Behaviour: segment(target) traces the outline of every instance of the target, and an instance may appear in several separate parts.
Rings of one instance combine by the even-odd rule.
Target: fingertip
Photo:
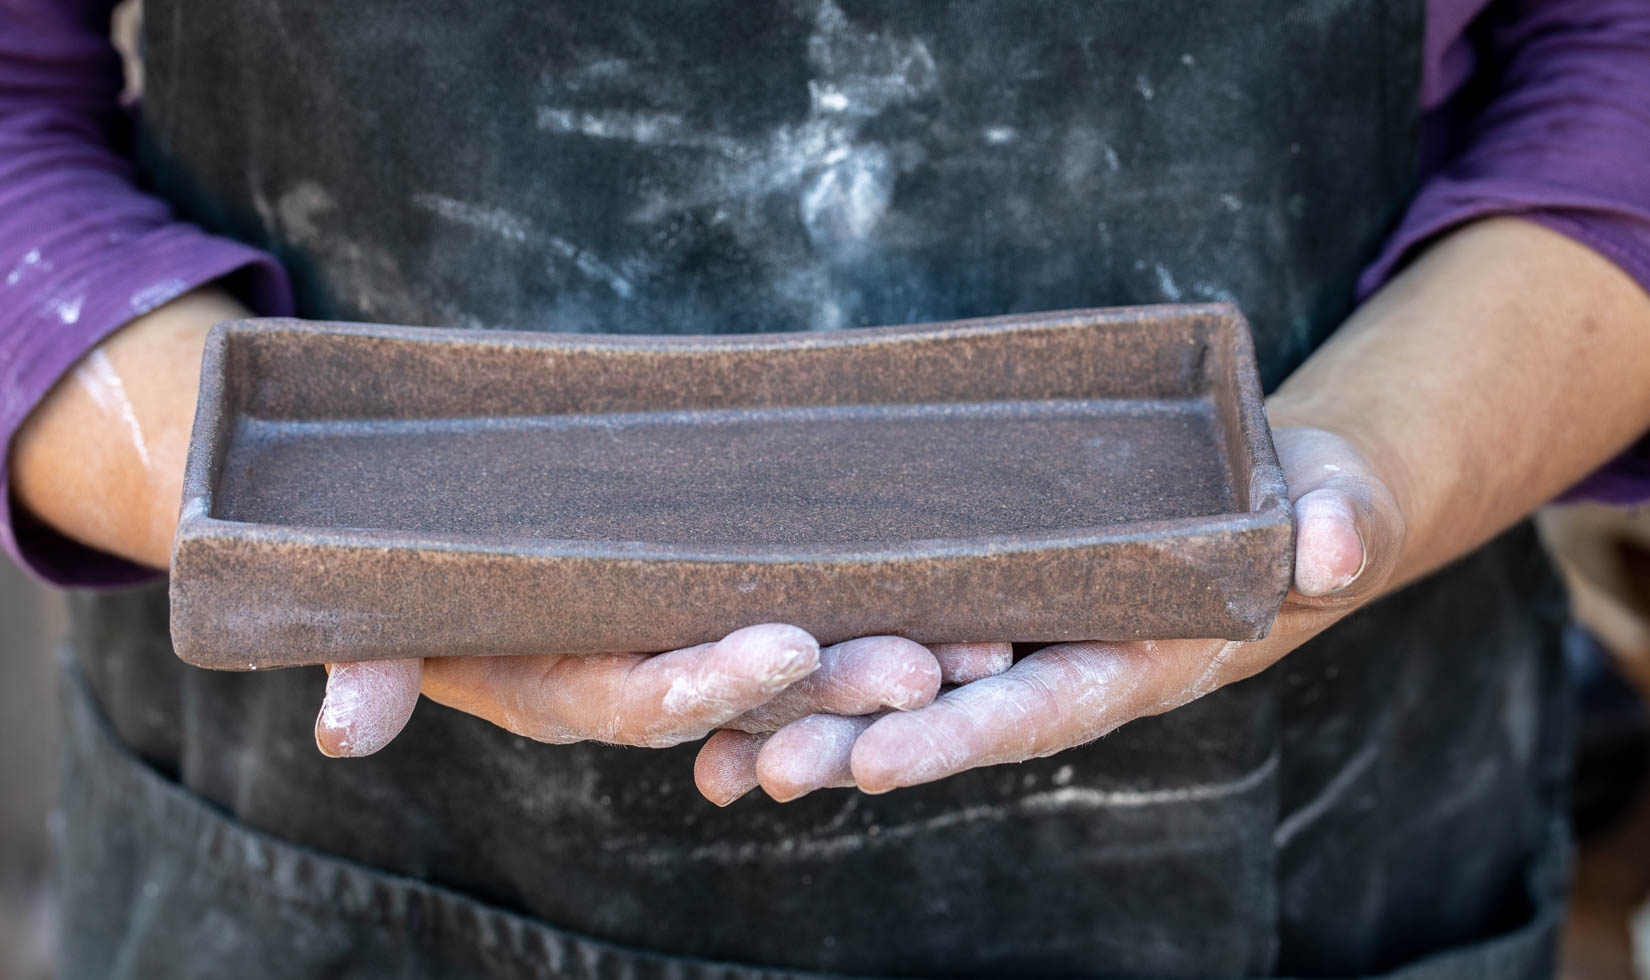
[[[1013,645],[1005,642],[997,643],[977,642],[933,644],[930,648],[941,669],[942,683],[956,685],[966,684],[1005,672],[1013,665]]]
[[[796,681],[818,669],[820,661],[820,649],[818,641],[804,630],[786,624],[768,623],[746,627],[729,634],[722,642],[729,650],[753,653],[771,661],[767,679],[771,687],[776,690]]]
[[[887,659],[882,669],[895,672],[889,695],[881,706],[902,711],[914,710],[932,702],[939,692],[943,677],[943,671],[937,659],[926,646],[901,637],[886,637],[887,645],[883,652]]]
[[[871,719],[818,714],[804,718],[781,729],[768,739],[756,758],[756,775],[763,790],[778,803],[790,802],[818,789],[853,783],[849,760],[854,741],[871,723]]]
[[[414,658],[333,665],[327,679],[325,695],[315,724],[314,735],[318,751],[331,758],[351,758],[372,755],[387,746],[404,728],[416,706],[422,679],[422,660]]]
[[[768,736],[721,730],[711,735],[701,748],[695,760],[694,769],[695,784],[703,796],[718,807],[726,807],[744,796],[757,787],[756,758]]]
[[[1325,490],[1306,493],[1295,504],[1297,528],[1296,539],[1295,589],[1302,595],[1310,597],[1328,596],[1346,589],[1360,577],[1367,563],[1367,548],[1360,533],[1353,504],[1341,493]]]

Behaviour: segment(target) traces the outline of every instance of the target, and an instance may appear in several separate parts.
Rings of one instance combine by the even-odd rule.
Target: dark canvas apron
[[[891,975],[1542,977],[1548,973],[1561,866],[1562,739],[1553,582],[1529,532],[1520,529],[1420,585],[1357,616],[1260,677],[1076,751],[874,798],[833,790],[781,807],[756,796],[719,811],[693,791],[691,746],[661,751],[539,745],[428,703],[390,749],[367,761],[325,761],[309,735],[323,680],[318,669],[235,676],[187,669],[170,656],[159,590],[78,600],[63,863],[70,976],[749,976],[789,970]],[[907,3],[644,0],[459,3],[149,0],[145,168],[159,190],[208,227],[272,248],[293,270],[307,316],[569,331],[682,332],[825,329],[1073,306],[1221,298],[1251,314],[1268,384],[1281,380],[1348,312],[1351,283],[1410,189],[1421,20],[1420,4],[1317,0]]]

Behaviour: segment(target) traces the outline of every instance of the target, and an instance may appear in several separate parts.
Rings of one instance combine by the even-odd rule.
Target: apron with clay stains
[[[69,976],[759,977],[805,972],[864,975],[1540,977],[1548,974],[1561,873],[1563,746],[1554,582],[1523,528],[1340,626],[1261,676],[1077,750],[878,797],[829,790],[781,807],[755,795],[721,811],[696,796],[690,746],[664,751],[536,744],[429,703],[390,749],[367,761],[326,761],[310,740],[321,671],[221,675],[183,667],[169,651],[162,591],[80,598],[70,669],[62,865]],[[447,2],[149,0],[144,171],[191,220],[271,249],[292,269],[306,316],[495,328],[664,333],[832,329],[1055,308],[1181,300],[1232,299],[1251,315],[1268,387],[1285,377],[1348,313],[1352,283],[1412,188],[1421,4],[1351,0],[950,2],[663,0]]]

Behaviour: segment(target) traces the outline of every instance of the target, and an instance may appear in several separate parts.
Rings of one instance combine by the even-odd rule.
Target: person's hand
[[[921,709],[877,716],[812,715],[779,730],[760,744],[731,732],[714,735],[702,749],[695,768],[701,791],[719,802],[727,787],[760,783],[777,799],[789,800],[824,787],[855,786],[871,794],[932,781],[972,768],[1039,758],[1091,741],[1136,718],[1165,712],[1258,672],[1381,591],[1391,575],[1405,535],[1405,523],[1392,491],[1345,438],[1315,428],[1281,428],[1274,433],[1297,519],[1294,585],[1268,638],[1254,642],[1187,640],[1064,643],[1041,648],[1002,672],[952,689]]]
[[[481,656],[378,661],[333,665],[315,731],[318,748],[330,756],[364,756],[380,750],[397,735],[411,716],[420,694],[535,740],[560,744],[586,740],[659,748],[699,739],[721,727],[740,738],[757,739],[819,713],[854,716],[918,708],[931,703],[943,681],[962,679],[1008,666],[1007,645],[954,645],[930,649],[912,641],[892,636],[863,637],[821,649],[810,634],[789,625],[765,624],[737,630],[720,641],[661,654]],[[723,805],[752,788],[755,780],[736,791],[729,782],[712,799]]]

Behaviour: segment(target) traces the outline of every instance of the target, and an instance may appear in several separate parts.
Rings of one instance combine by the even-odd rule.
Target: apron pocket
[[[322,854],[252,830],[153,770],[120,742],[93,701],[77,667],[69,664],[61,675],[63,710],[62,778],[56,843],[62,919],[62,975],[66,980],[140,978],[398,977],[403,978],[609,978],[613,980],[777,980],[802,974],[649,954],[575,935],[446,890]]]

